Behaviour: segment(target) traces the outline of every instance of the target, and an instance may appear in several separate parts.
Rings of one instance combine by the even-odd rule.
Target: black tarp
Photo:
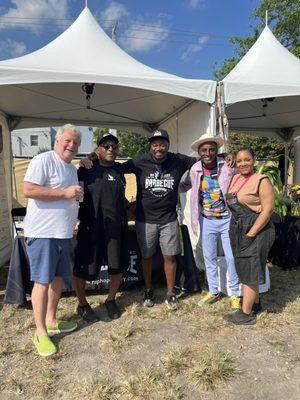
[[[22,305],[26,300],[26,294],[31,294],[32,285],[30,281],[30,274],[29,265],[23,236],[17,236],[14,241],[9,270],[4,302]],[[176,257],[177,263],[176,286],[182,289],[192,291],[200,291],[199,273],[196,267],[187,227],[183,225],[181,228],[182,234],[183,254]],[[126,289],[136,285],[143,284],[142,266],[141,257],[136,238],[136,233],[134,229],[129,229],[127,241],[129,250],[128,268],[124,275],[123,283],[121,288]],[[159,247],[153,259],[152,280],[154,284],[164,282],[163,261]],[[95,289],[104,290],[108,289],[109,283],[109,277],[106,265],[102,265],[100,271],[98,279],[91,282],[87,282],[87,289]],[[67,292],[72,290],[71,279],[63,281]],[[75,237],[72,245],[75,245]],[[70,265],[70,273],[72,269],[72,265]]]

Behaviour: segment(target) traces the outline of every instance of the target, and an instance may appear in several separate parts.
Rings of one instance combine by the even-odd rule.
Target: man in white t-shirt
[[[36,328],[33,340],[38,352],[42,356],[49,356],[58,351],[48,335],[63,332],[71,332],[77,328],[77,323],[70,321],[56,320],[56,312],[62,289],[62,278],[71,275],[70,262],[70,244],[77,218],[78,210],[78,201],[83,195],[83,189],[78,185],[77,170],[70,162],[77,153],[81,140],[81,133],[75,125],[68,124],[58,129],[55,139],[55,150],[36,155],[31,161],[24,178],[24,195],[28,199],[27,213],[24,223],[24,232],[26,247],[30,263],[31,279],[34,283],[31,298]]]

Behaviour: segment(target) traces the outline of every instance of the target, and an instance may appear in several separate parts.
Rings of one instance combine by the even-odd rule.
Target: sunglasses
[[[116,150],[118,149],[118,145],[116,144],[104,144],[99,146],[105,149],[106,150],[110,150],[108,149],[112,148],[112,150]]]

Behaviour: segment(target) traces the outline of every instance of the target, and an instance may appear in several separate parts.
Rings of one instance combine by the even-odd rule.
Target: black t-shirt
[[[77,240],[78,244],[77,249],[77,253],[82,263],[95,253],[96,260],[89,259],[88,262],[95,261],[101,265],[103,257],[107,261],[110,267],[115,268],[119,267],[123,263],[124,253],[124,235],[126,234],[127,224],[125,192],[125,179],[122,165],[116,162],[112,167],[107,167],[101,166],[98,160],[95,160],[91,169],[79,168],[78,173],[78,180],[84,182],[84,199],[80,206],[78,218],[80,222],[78,230]]]
[[[150,153],[139,156],[122,164],[125,171],[136,174],[137,184],[137,202],[136,219],[141,222],[156,223],[162,225],[177,219],[176,209],[178,194],[178,185],[183,174],[196,162],[195,158],[190,157],[177,153],[177,154],[169,152],[165,161],[160,164],[156,163]]]

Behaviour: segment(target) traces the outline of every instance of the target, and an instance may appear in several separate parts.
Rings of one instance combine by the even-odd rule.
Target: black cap
[[[160,129],[156,129],[158,130],[153,131],[149,139],[147,140],[151,143],[153,140],[158,139],[163,139],[167,141],[169,144],[169,136],[166,130]]]
[[[109,139],[114,140],[117,145],[119,142],[117,137],[110,133],[104,132],[105,133],[101,133],[97,141],[97,146],[98,146],[106,140]]]

